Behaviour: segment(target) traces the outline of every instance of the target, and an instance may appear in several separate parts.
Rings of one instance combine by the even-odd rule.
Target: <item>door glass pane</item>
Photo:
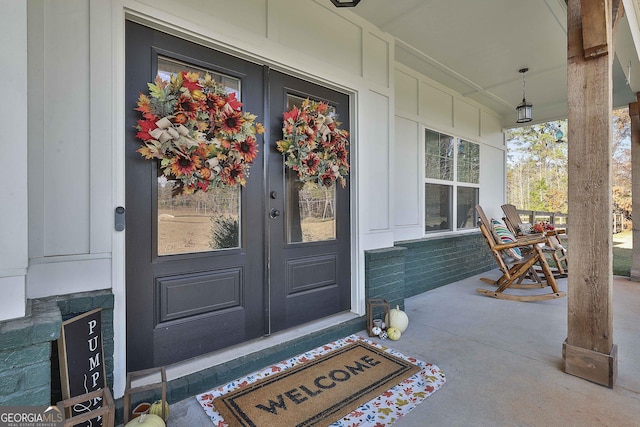
[[[158,179],[158,255],[166,255],[201,252],[238,247],[240,235],[239,225],[240,221],[240,188],[234,187],[216,188],[204,193],[172,195],[175,183],[161,175]]]
[[[330,187],[322,186],[310,182],[302,183],[295,174],[287,170],[286,174],[287,190],[287,225],[288,243],[294,243],[333,240],[336,236],[335,209],[335,184]]]
[[[158,191],[157,216],[158,228],[157,249],[158,255],[167,255],[202,252],[239,247],[241,234],[239,224],[241,224],[241,187],[226,187],[210,189],[207,193],[184,194],[174,195],[175,182],[166,178],[158,168]],[[176,74],[182,71],[199,71],[202,77],[207,72],[218,82],[223,83],[228,93],[235,92],[238,99],[241,99],[240,88],[240,80],[217,73],[178,62],[167,58],[158,57],[158,73],[163,80],[168,80],[171,74]]]
[[[304,183],[300,181],[295,173],[286,167],[285,177],[287,208],[285,214],[287,230],[287,243],[297,243],[332,240],[336,238],[336,219],[335,215],[336,187],[335,183],[328,187],[309,182]],[[287,95],[287,111],[296,106],[300,108],[305,98],[292,95]],[[338,120],[334,107],[329,106],[328,113],[334,120]]]
[[[457,187],[457,217],[458,229],[473,228],[477,227],[477,213],[474,207],[478,204],[479,198],[479,188],[463,187]]]
[[[448,185],[433,184],[425,183],[425,231],[429,232],[447,230],[451,230],[451,212],[452,186]]]

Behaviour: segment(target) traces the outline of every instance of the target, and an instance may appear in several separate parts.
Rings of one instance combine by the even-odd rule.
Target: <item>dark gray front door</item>
[[[280,154],[275,149],[275,141],[281,137],[282,113],[290,103],[305,97],[328,101],[348,127],[348,97],[279,73],[269,73],[267,68],[163,33],[132,22],[126,22],[126,206],[127,370],[132,371],[177,362],[348,309],[350,305],[349,188],[305,188],[287,179]],[[146,160],[135,150],[141,146],[134,128],[140,116],[134,109],[140,92],[147,93],[147,83],[153,81],[156,75],[166,76],[182,71],[209,72],[230,91],[235,91],[245,110],[255,114],[268,130],[267,137],[258,136],[260,151],[253,164],[245,187],[217,189],[209,192],[175,196],[172,191],[174,184],[163,177],[155,161]]]
[[[268,171],[269,207],[281,213],[268,221],[270,260],[270,319],[271,331],[277,331],[350,309],[350,253],[349,184],[344,188],[336,184],[329,187],[301,183],[293,173],[283,166],[282,156],[276,149],[276,141],[282,137],[283,112],[301,104],[307,98],[328,103],[335,119],[341,122],[341,129],[349,130],[349,96],[279,72],[271,72],[269,78],[270,103],[270,135]]]

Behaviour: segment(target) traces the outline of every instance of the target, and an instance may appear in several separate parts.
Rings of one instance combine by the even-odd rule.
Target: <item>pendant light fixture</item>
[[[533,105],[526,101],[525,92],[526,85],[525,78],[525,73],[530,69],[526,68],[523,68],[518,71],[522,74],[523,84],[523,98],[521,103],[516,107],[517,117],[516,123],[524,123],[532,121],[532,109]]]
[[[345,0],[331,0],[332,3],[337,7],[354,7],[361,1],[359,0],[355,0],[351,1]]]

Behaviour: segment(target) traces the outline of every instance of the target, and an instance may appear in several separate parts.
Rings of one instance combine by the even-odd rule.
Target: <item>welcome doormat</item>
[[[445,381],[444,374],[437,366],[408,357],[386,347],[355,335],[321,347],[197,396],[197,399],[216,426],[329,426],[374,426],[389,425],[408,412],[441,387]]]

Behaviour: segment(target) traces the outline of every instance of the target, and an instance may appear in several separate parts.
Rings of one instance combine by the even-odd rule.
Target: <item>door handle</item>
[[[272,218],[272,219],[277,217],[280,216],[280,211],[278,209],[272,208],[269,213],[270,218]]]

